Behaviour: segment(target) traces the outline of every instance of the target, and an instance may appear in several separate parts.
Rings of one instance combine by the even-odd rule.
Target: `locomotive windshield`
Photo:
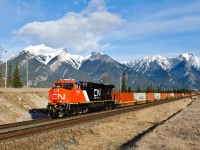
[[[64,83],[63,86],[65,89],[70,90],[73,88],[73,83]]]
[[[54,87],[62,87],[62,83],[56,83],[55,82]]]

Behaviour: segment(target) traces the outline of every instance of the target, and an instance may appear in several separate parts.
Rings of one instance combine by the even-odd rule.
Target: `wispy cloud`
[[[141,18],[136,20],[127,20],[122,24],[120,29],[114,31],[114,32],[110,33],[109,38],[113,36],[115,40],[126,40],[144,38],[154,36],[160,36],[181,33],[185,33],[189,32],[200,31],[200,3],[192,3],[194,4],[180,6],[180,7],[169,8],[165,10],[161,10],[158,12],[151,14],[144,14],[146,15]]]
[[[196,3],[187,4],[189,5],[184,4],[178,7],[178,6],[172,8],[168,8],[164,10],[162,10],[158,12],[147,17],[146,19],[152,20],[156,20],[161,19],[159,20],[174,18],[180,18],[184,16],[193,16],[200,15],[200,2],[194,2]]]

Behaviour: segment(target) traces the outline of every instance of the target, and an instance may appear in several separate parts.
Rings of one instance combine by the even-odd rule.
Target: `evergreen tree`
[[[18,88],[22,87],[22,81],[21,83],[20,72],[18,67],[18,63],[17,61],[16,66],[14,72],[13,85],[13,87]]]
[[[137,86],[137,88],[136,92],[140,93],[141,91],[140,86]]]
[[[12,65],[10,63],[9,68],[8,75],[7,80],[8,78],[7,83],[8,88],[9,87],[12,87],[13,83],[12,75],[12,71],[11,68],[12,70]]]
[[[131,86],[128,87],[128,91],[129,93],[133,92],[131,88]]]
[[[150,92],[153,93],[155,92],[154,88],[152,83],[151,82],[150,88]]]
[[[161,84],[160,86],[158,83],[157,88],[157,92],[160,93],[162,92]]]
[[[124,71],[122,74],[122,84],[121,91],[123,92],[127,92],[126,85],[126,73]]]
[[[147,92],[145,93],[150,93],[150,86],[147,86],[145,91]]]

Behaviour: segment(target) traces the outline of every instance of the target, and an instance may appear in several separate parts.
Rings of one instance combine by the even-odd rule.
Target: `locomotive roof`
[[[114,88],[115,86],[111,84],[107,84],[99,83],[91,82],[79,81],[81,83],[85,83],[90,84],[94,86],[97,86],[100,87],[98,86],[103,87]]]
[[[70,81],[70,80],[75,82],[76,84],[79,83],[85,83],[95,86],[101,87],[114,88],[115,86],[111,84],[95,83],[96,82],[79,81],[76,81],[73,79],[60,79],[55,82],[64,81],[62,80],[66,81]]]

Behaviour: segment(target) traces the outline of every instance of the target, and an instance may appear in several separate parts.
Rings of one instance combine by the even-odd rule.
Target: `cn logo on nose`
[[[65,94],[61,95],[62,94],[53,94],[53,96],[55,96],[59,99],[65,100],[66,96]]]

